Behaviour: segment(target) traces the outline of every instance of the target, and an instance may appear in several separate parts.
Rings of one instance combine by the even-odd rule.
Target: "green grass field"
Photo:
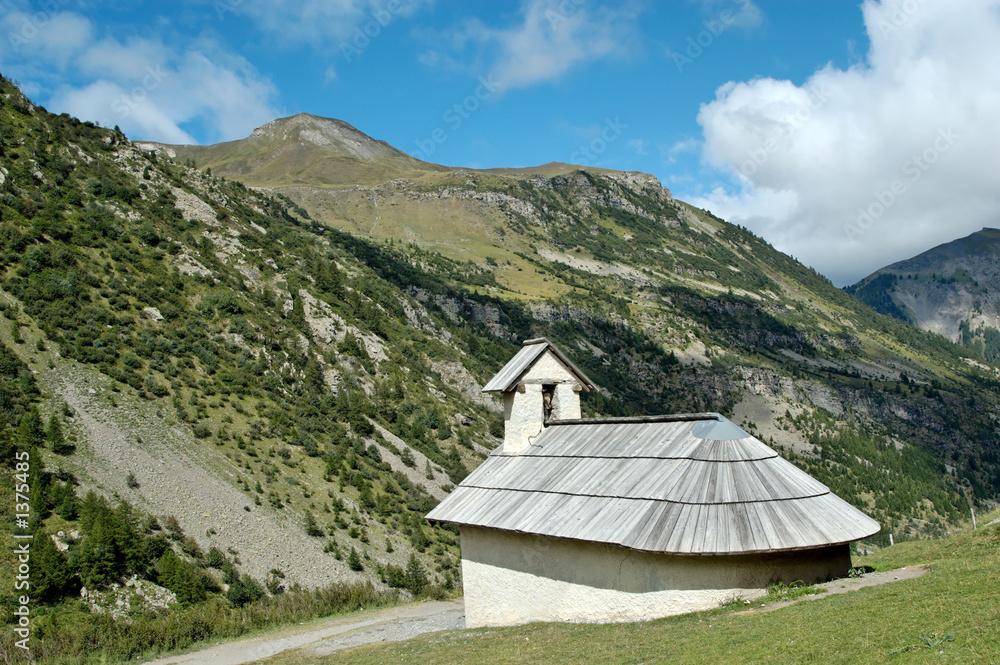
[[[362,646],[320,658],[292,651],[263,662],[269,665],[312,665],[342,663],[433,663],[437,664],[532,663],[551,665],[566,663],[638,664],[643,663],[818,663],[830,665],[838,663],[1000,663],[1000,523],[939,540],[906,542],[854,562],[884,570],[928,563],[932,570],[922,577],[803,602],[772,611],[749,613],[727,608],[644,623],[608,625],[540,624],[498,629],[480,629],[431,634],[400,644]],[[996,513],[980,520],[981,525],[1000,516]]]

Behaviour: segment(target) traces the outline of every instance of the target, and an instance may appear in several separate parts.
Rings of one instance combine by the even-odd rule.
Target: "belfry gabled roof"
[[[578,378],[585,393],[598,388],[585,374],[548,340],[544,338],[537,338],[525,341],[521,350],[483,387],[482,392],[508,392],[516,388],[518,381],[546,351],[551,351],[568,370]]]
[[[847,543],[871,536],[880,530],[879,524],[831,492],[829,488],[779,456],[777,452],[718,414],[694,414],[675,416],[550,421],[527,449],[517,454],[505,454],[498,448],[426,517],[432,520],[531,534],[613,544],[637,550],[685,555],[729,555],[800,550]],[[491,383],[507,386],[516,379],[506,366]]]

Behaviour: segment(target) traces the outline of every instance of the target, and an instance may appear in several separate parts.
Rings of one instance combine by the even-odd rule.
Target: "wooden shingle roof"
[[[524,452],[507,455],[499,448],[428,515],[428,519],[533,534],[613,544],[637,550],[686,555],[726,555],[808,549],[858,540],[879,532],[879,524],[832,493],[830,489],[779,456],[775,451],[716,413],[651,418],[551,421]]]
[[[584,391],[588,392],[596,389],[596,385],[557,348],[545,338],[538,338],[525,341],[523,346],[515,356],[483,387],[482,392],[508,392],[514,389],[520,379],[546,351],[551,351],[579,381]]]

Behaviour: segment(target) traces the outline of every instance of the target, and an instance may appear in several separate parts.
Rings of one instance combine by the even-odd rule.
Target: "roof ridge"
[[[593,454],[589,455],[547,454],[503,453],[491,453],[490,457],[520,459],[599,459],[632,460],[642,459],[653,460],[683,460],[722,464],[756,462],[777,458],[781,455],[772,449],[773,454],[765,457],[759,457],[729,460],[709,459],[687,455],[681,456],[667,456],[645,455],[630,456],[614,455],[599,455]]]
[[[724,418],[721,414],[710,412],[704,413],[642,416],[568,419],[547,421],[546,426],[569,425],[604,424],[623,424],[669,422],[682,422],[716,420],[721,422]]]
[[[592,498],[597,499],[611,499],[633,501],[648,501],[681,505],[701,506],[708,505],[721,505],[754,504],[797,501],[834,494],[827,486],[825,492],[806,494],[799,496],[745,500],[715,501],[716,502],[704,501],[695,502],[661,498],[602,494],[594,494],[574,493],[563,491],[535,489],[525,489],[501,487],[490,487],[478,485],[463,485],[463,488],[497,492],[513,492],[529,494],[542,494]]]

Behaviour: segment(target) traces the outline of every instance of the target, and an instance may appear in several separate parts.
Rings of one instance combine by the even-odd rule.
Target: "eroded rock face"
[[[290,140],[311,144],[317,147],[342,151],[363,161],[374,161],[383,156],[394,156],[399,153],[383,142],[375,140],[356,129],[348,123],[335,119],[319,117],[304,112],[292,117],[277,119],[253,130],[249,139]]]

